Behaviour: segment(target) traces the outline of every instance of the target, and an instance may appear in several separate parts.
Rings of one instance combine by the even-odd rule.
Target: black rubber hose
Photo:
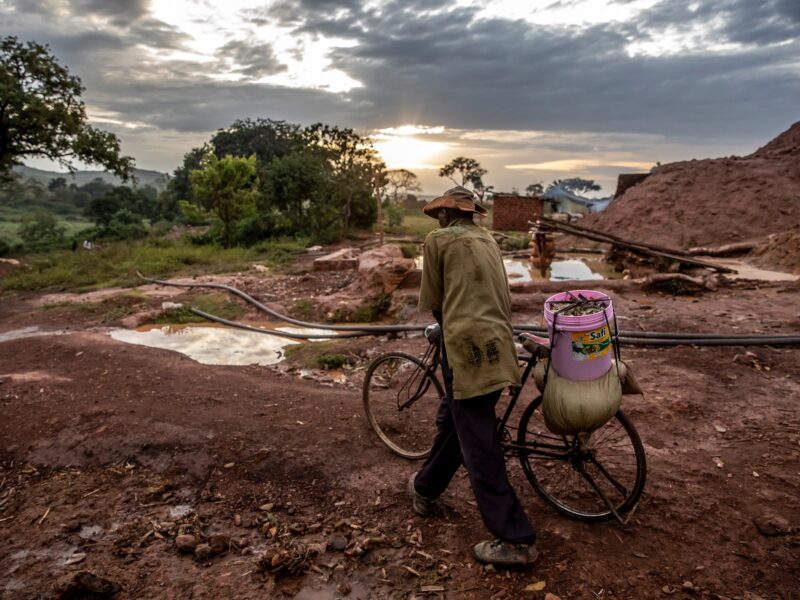
[[[378,335],[378,332],[352,332],[325,334],[301,334],[252,326],[222,318],[205,312],[191,306],[190,311],[211,321],[217,322],[228,326],[240,329],[292,339],[306,340],[311,339],[325,339],[344,338],[365,337]]]
[[[750,338],[725,340],[717,339],[649,339],[620,337],[620,343],[629,346],[655,346],[659,347],[684,345],[703,346],[736,346],[769,345],[773,346],[786,345],[800,345],[800,336],[795,336],[790,339],[784,338]],[[329,339],[377,336],[379,332],[348,332],[336,334],[300,334],[251,326],[219,317],[191,307],[191,312],[212,321],[236,328],[254,332],[292,339],[308,340],[313,339]]]
[[[695,339],[675,338],[664,338],[660,339],[648,338],[631,338],[620,336],[620,344],[632,346],[676,346],[680,345],[705,346],[800,346],[800,336],[789,336],[776,338],[772,337],[758,337],[729,339],[711,338],[699,338]]]
[[[702,333],[666,332],[656,332],[625,330],[620,330],[620,336],[625,336],[630,338],[677,339],[729,339],[733,340],[740,339],[750,339],[762,336],[778,339],[793,339],[799,337],[800,333],[784,334],[752,333],[730,334]],[[515,325],[513,330],[537,333],[546,332],[546,328],[541,326],[529,325]]]
[[[325,329],[333,331],[369,331],[385,333],[389,332],[412,331],[422,331],[429,324],[390,325],[382,326],[361,326],[327,325],[302,321],[274,311],[246,293],[233,287],[222,284],[207,283],[187,284],[171,282],[144,277],[138,270],[137,275],[143,280],[161,285],[189,288],[195,288],[200,287],[225,290],[241,298],[267,314],[285,322],[299,326],[308,328]]]
[[[669,332],[646,332],[620,330],[620,341],[632,345],[672,346],[679,345],[800,345],[800,334],[773,335],[769,334],[724,334]],[[184,284],[144,277],[138,270],[137,275],[143,280],[161,285],[190,288],[201,287],[221,289],[238,296],[262,311],[279,320],[302,327],[335,331],[352,332],[352,335],[341,335],[338,337],[361,337],[398,332],[423,331],[428,324],[361,326],[329,325],[302,321],[277,312],[264,305],[248,294],[231,286],[211,283]],[[210,320],[236,327],[296,339],[321,339],[332,336],[321,334],[288,334],[284,332],[253,327],[225,320],[192,308],[192,312]],[[543,326],[523,324],[514,326],[515,333],[524,331],[540,334],[547,334],[547,329]]]

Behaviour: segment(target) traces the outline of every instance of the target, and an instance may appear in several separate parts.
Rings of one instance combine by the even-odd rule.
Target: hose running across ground
[[[228,285],[212,283],[179,283],[145,277],[137,270],[137,275],[143,280],[155,284],[175,287],[220,289],[237,296],[275,319],[300,327],[324,330],[341,333],[329,335],[316,333],[312,334],[303,334],[256,327],[222,318],[192,307],[191,312],[209,320],[240,329],[292,339],[329,339],[337,337],[346,338],[364,337],[403,332],[423,331],[429,324],[383,325],[332,325],[302,321],[280,313],[266,306],[245,292]],[[683,345],[706,346],[750,346],[759,345],[782,346],[800,346],[800,333],[778,335],[766,334],[715,334],[711,333],[630,331],[620,330],[619,335],[620,343],[633,346],[674,346]],[[516,333],[524,331],[543,335],[547,335],[547,328],[538,325],[522,324],[513,326]]]

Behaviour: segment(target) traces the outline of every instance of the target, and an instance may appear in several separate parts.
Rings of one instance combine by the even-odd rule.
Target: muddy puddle
[[[278,363],[285,358],[285,348],[304,341],[207,324],[193,324],[181,325],[146,326],[136,330],[116,329],[109,332],[111,338],[123,342],[179,352],[202,364],[215,365],[272,365]],[[276,329],[288,333],[311,334],[326,334],[331,332],[319,329],[275,326],[275,324],[261,324],[265,328]]]
[[[788,281],[796,281],[800,280],[800,276],[790,273],[766,270],[735,259],[722,258],[716,257],[701,257],[707,260],[737,270],[736,274],[725,274],[725,277],[732,279],[750,280],[771,282]]]
[[[45,336],[64,335],[68,333],[66,330],[43,330],[36,326],[30,326],[19,329],[0,333],[0,343],[20,339],[35,337]]]
[[[595,254],[586,254],[571,253],[557,256],[542,278],[538,268],[533,267],[529,259],[521,258],[504,258],[504,263],[509,281],[521,282],[540,281],[596,280],[617,278],[621,276],[614,271],[611,265],[602,260],[601,255]],[[418,269],[423,269],[423,257],[417,257],[415,261]]]

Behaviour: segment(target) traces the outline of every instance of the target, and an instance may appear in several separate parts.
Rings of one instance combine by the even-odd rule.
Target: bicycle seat
[[[545,358],[550,356],[550,339],[541,337],[529,332],[523,332],[518,335],[518,339],[524,348],[533,355],[539,358]]]

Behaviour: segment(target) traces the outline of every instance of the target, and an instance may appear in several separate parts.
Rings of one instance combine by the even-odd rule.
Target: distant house
[[[543,214],[543,203],[541,198],[536,196],[526,196],[513,193],[493,193],[493,202],[492,229],[502,231],[528,231],[530,227],[528,222],[533,220],[538,216]]]
[[[603,211],[611,201],[612,197],[594,199],[586,198],[578,195],[566,189],[559,186],[555,186],[543,193],[540,197],[546,205],[545,213],[552,213],[556,212],[574,214],[586,214]]]

